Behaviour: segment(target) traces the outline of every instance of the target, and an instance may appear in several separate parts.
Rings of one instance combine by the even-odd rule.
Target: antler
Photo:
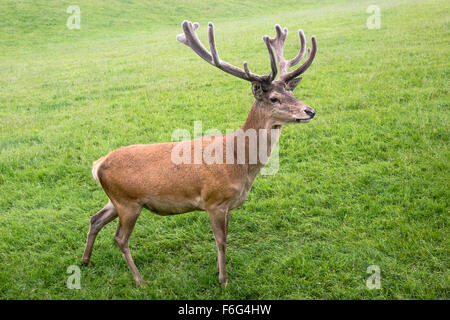
[[[273,51],[269,42],[270,40],[268,36],[264,36],[263,39],[269,52],[271,71],[268,75],[262,76],[252,73],[249,69],[246,62],[244,62],[244,70],[243,70],[224,61],[219,58],[215,43],[214,32],[214,27],[211,22],[207,25],[209,26],[208,35],[209,45],[211,53],[206,49],[200,41],[196,33],[196,31],[199,26],[198,22],[192,23],[185,20],[182,24],[182,26],[184,33],[177,36],[177,40],[190,47],[197,55],[210,64],[230,74],[242,79],[253,82],[256,81],[270,83],[274,80],[277,74],[277,69],[276,62]]]
[[[317,46],[315,37],[312,37],[312,51],[308,47],[308,56],[306,61],[298,68],[292,72],[288,72],[289,68],[296,65],[301,61],[305,54],[305,45],[306,41],[305,36],[302,30],[299,30],[298,32],[300,40],[300,48],[299,52],[296,57],[290,60],[286,61],[283,55],[283,51],[284,43],[286,39],[288,32],[287,28],[281,29],[280,25],[275,25],[276,33],[276,38],[269,38],[269,41],[275,50],[277,59],[278,60],[280,76],[279,79],[285,82],[295,78],[300,75],[306,71],[313,61],[317,50]]]

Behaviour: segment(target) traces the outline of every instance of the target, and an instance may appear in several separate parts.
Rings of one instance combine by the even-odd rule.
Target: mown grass
[[[68,1],[3,1],[0,5],[0,293],[1,299],[226,299],[449,299],[449,101],[448,97],[449,49],[449,1],[375,1],[381,9],[381,29],[368,30],[366,9],[373,1],[282,1],[205,1],[77,1],[81,9],[81,30],[68,30],[66,25]],[[230,284],[225,290],[218,285],[216,271],[216,248],[207,214],[199,212],[164,218],[143,211],[131,239],[131,249],[137,265],[148,284],[146,288],[135,288],[128,268],[113,240],[116,222],[106,226],[97,239],[93,255],[94,268],[82,268],[82,290],[66,289],[67,266],[80,264],[90,217],[106,203],[106,196],[91,177],[91,162],[122,145],[170,141],[172,132],[179,127],[193,132],[193,121],[202,120],[204,129],[235,129],[243,125],[252,100],[249,84],[217,71],[175,40],[184,19],[200,22],[199,36],[205,41],[207,21],[215,21],[217,44],[222,58],[239,66],[245,59],[256,73],[268,72],[268,58],[261,36],[274,33],[273,25],[277,22],[291,30],[285,50],[287,57],[296,54],[298,43],[295,30],[302,27],[308,38],[315,34],[320,52],[295,93],[298,98],[316,109],[317,117],[310,124],[285,127],[280,142],[280,169],[276,175],[258,177],[246,203],[232,212],[227,255]],[[366,285],[368,265],[381,266],[381,290],[369,290]]]

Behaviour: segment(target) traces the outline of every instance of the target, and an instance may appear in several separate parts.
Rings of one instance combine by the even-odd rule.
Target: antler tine
[[[198,38],[196,33],[196,29],[200,26],[197,22],[193,24],[191,22],[184,20],[182,26],[184,33],[177,36],[177,40],[187,45],[188,46],[203,59],[212,65],[212,56],[202,44]]]
[[[312,63],[315,57],[317,50],[317,44],[316,39],[314,36],[311,38],[312,44],[312,51],[309,47],[308,50],[308,56],[306,61],[300,67],[293,71],[280,76],[280,80],[287,82],[292,79],[296,78],[297,77],[306,71]]]
[[[216,47],[215,43],[214,26],[212,22],[208,22],[208,39],[211,52],[212,56],[213,65],[226,72],[242,79],[251,81],[249,76],[246,73],[246,72],[226,62],[220,60]],[[253,75],[257,77],[257,75]]]
[[[185,20],[182,24],[182,26],[184,33],[177,36],[177,40],[188,46],[198,55],[204,60],[214,66],[228,73],[237,77],[248,81],[269,82],[273,81],[275,79],[277,71],[275,57],[268,41],[268,37],[263,38],[268,48],[271,64],[271,73],[265,76],[256,75],[250,72],[246,62],[244,64],[245,71],[224,61],[220,60],[215,44],[214,27],[211,21],[208,25],[208,40],[211,53],[210,54],[197,37],[196,30],[200,24],[196,23],[192,24],[191,22]]]
[[[215,66],[219,67],[220,65],[220,60],[218,56],[218,54],[215,43],[214,30],[213,24],[210,22],[208,25],[208,37],[210,49],[213,59]]]
[[[288,30],[285,27],[283,31],[280,26],[281,25],[276,24],[275,26],[276,34],[275,38],[269,38],[269,41],[271,45],[275,49],[277,60],[278,60],[280,75],[281,76],[287,72],[287,63],[283,55],[283,51],[284,43],[286,39]]]
[[[296,57],[289,60],[286,60],[283,53],[284,45],[288,32],[287,28],[281,29],[280,25],[276,24],[275,26],[276,34],[275,38],[269,39],[270,44],[275,48],[276,54],[279,66],[280,80],[287,81],[291,79],[296,77],[306,71],[306,70],[311,64],[315,56],[317,50],[316,45],[316,41],[314,37],[312,39],[313,45],[313,49],[311,54],[309,54],[310,50],[308,48],[308,57],[306,62],[300,67],[296,70],[289,73],[288,70],[289,68],[298,64],[303,58],[305,54],[306,50],[306,39],[304,34],[302,30],[299,30],[298,32],[300,40],[300,47],[299,52]]]
[[[275,78],[277,74],[277,69],[275,57],[272,49],[269,42],[269,37],[264,35],[263,39],[268,49],[269,53],[271,68],[271,73],[265,76],[261,77],[252,73],[249,69],[246,60],[244,63],[244,70],[248,77],[251,78],[260,77],[262,82],[272,82]]]
[[[287,65],[287,69],[293,66],[294,66],[300,62],[304,56],[306,51],[306,45],[305,47],[306,41],[306,39],[304,34],[302,30],[298,30],[298,34],[300,39],[300,49],[298,55],[289,61]]]
[[[268,50],[269,54],[271,68],[271,72],[270,74],[266,76],[271,83],[275,78],[277,74],[277,69],[276,60],[274,54],[274,53],[270,44],[270,40],[268,36],[267,35],[263,37],[263,41],[264,41]]]

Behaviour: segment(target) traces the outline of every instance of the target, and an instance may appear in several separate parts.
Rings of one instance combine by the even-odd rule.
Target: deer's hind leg
[[[86,245],[83,256],[82,261],[82,265],[92,265],[90,260],[94,243],[97,235],[102,228],[107,224],[112,221],[118,216],[117,211],[111,201],[109,201],[106,206],[91,217],[90,222],[90,228],[88,233]]]
[[[129,204],[126,206],[120,206],[116,209],[118,209],[119,221],[117,231],[115,235],[114,239],[121,251],[123,256],[127,263],[132,273],[134,279],[137,286],[145,284],[132,258],[129,247],[129,239],[142,209],[142,206],[135,204]]]

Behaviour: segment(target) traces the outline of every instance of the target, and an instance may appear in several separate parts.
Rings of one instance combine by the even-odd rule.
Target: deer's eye
[[[273,103],[275,103],[279,102],[279,99],[275,97],[271,98],[270,97],[270,101]]]

